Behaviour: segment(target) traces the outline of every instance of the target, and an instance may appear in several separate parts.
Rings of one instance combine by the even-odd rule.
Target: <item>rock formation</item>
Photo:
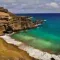
[[[33,20],[29,19],[31,17],[23,16],[17,16],[14,14],[10,12],[6,9],[2,7],[0,7],[0,35],[4,35],[6,33],[10,33],[22,30],[27,29],[35,28],[36,27],[40,24],[42,24],[43,21],[36,21],[35,23],[31,21]]]

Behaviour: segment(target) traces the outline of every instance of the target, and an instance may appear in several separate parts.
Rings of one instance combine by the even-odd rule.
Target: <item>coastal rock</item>
[[[11,34],[9,33],[17,32],[17,31],[29,29],[34,28],[41,24],[43,24],[44,20],[33,22],[31,19],[31,17],[25,16],[18,16],[10,12],[6,9],[2,7],[0,7],[0,27],[1,31],[0,29],[0,35],[4,35],[6,33]],[[2,29],[2,27],[3,27],[3,28]]]

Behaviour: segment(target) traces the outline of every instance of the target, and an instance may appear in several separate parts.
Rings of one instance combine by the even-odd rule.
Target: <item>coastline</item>
[[[15,45],[11,44],[9,44],[2,38],[0,38],[0,60],[33,60],[33,58],[29,56],[30,55],[26,52],[20,49]],[[24,57],[23,58],[23,56],[24,56]]]
[[[0,36],[2,38],[8,43],[10,44],[14,44],[14,45],[18,46],[18,48],[23,50],[27,52],[29,55],[30,56],[36,59],[38,59],[41,60],[39,59],[46,60],[51,60],[49,59],[54,58],[56,60],[60,60],[60,55],[51,54],[46,52],[41,51],[30,46],[29,46],[22,42],[17,41],[14,39],[13,39],[8,35],[3,35],[5,36]]]

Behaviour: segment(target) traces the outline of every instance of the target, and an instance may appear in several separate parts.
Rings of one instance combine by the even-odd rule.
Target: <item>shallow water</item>
[[[60,14],[22,14],[28,16],[33,16],[33,20],[39,19],[43,19],[47,20],[43,25],[38,27],[39,28],[32,29],[25,31],[21,31],[16,34],[12,35],[12,37],[20,41],[22,41],[28,44],[29,45],[30,45],[41,50],[47,51],[51,53],[55,53],[59,54],[60,52]]]

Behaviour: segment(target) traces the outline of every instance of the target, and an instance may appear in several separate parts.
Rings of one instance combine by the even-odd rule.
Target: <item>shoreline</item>
[[[20,49],[15,45],[7,43],[3,38],[0,38],[0,60],[12,60],[10,59],[15,60],[22,60],[20,59],[25,60],[33,60],[33,58],[29,56],[29,54],[25,51],[24,51],[21,49]],[[23,56],[24,56],[24,57],[23,58]]]
[[[3,35],[5,36],[0,36],[2,38],[8,43],[10,44],[14,44],[14,45],[18,46],[18,48],[23,50],[27,52],[29,55],[30,56],[36,59],[38,59],[41,60],[39,59],[46,60],[51,60],[49,59],[54,58],[56,60],[60,60],[60,55],[51,54],[46,52],[41,51],[32,47],[25,44],[23,42],[17,41],[14,39],[13,39],[8,35]]]

